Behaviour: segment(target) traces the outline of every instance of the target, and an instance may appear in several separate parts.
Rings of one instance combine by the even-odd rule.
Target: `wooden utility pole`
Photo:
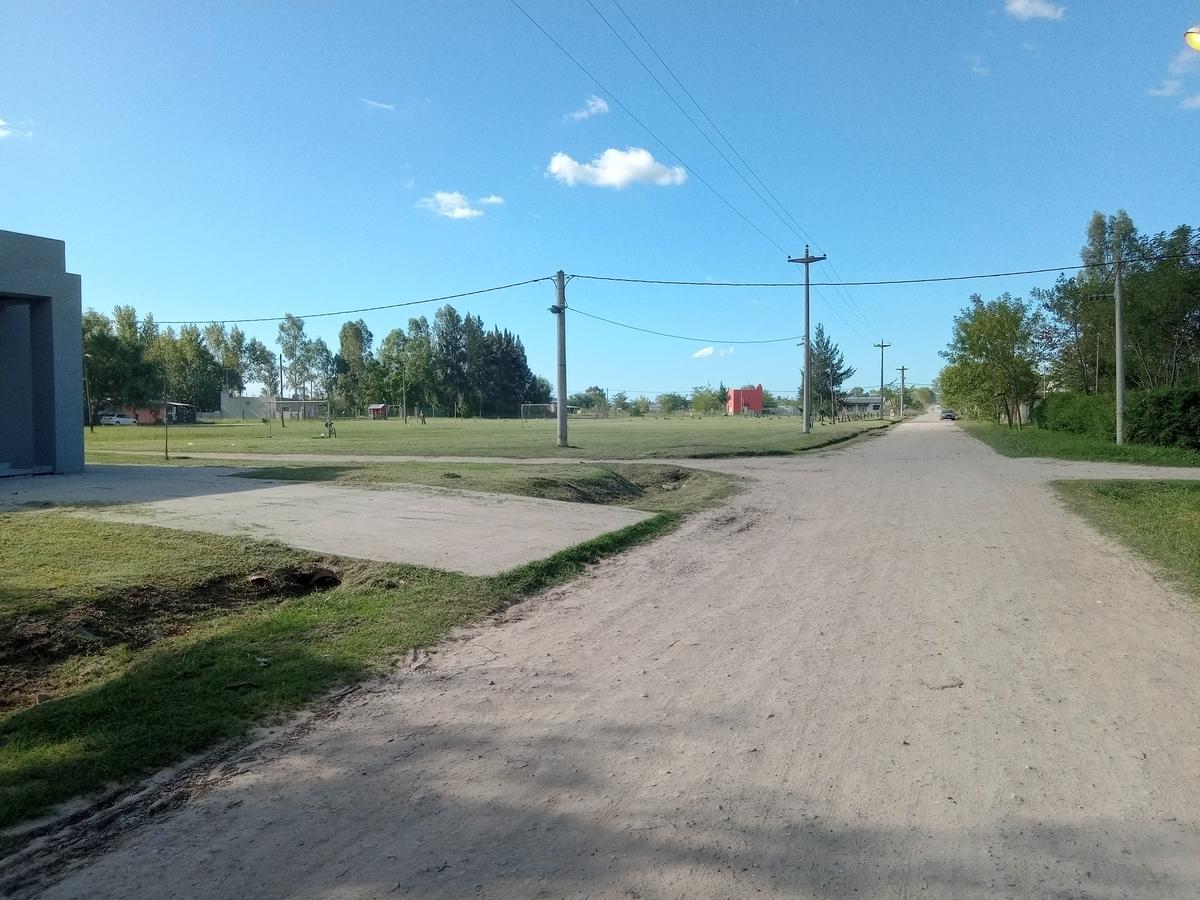
[[[908,367],[902,366],[897,369],[900,373],[899,415],[900,420],[902,421],[904,417],[905,375]]]
[[[827,259],[826,255],[816,256],[811,255],[809,247],[806,243],[804,256],[800,258],[788,258],[789,263],[804,264],[804,347],[803,414],[804,420],[803,429],[804,433],[811,433],[811,359],[810,336],[810,267],[812,263]]]
[[[879,394],[880,400],[880,417],[882,420],[884,413],[884,403],[883,399],[884,381],[884,350],[892,345],[883,341],[881,337],[881,342],[872,346],[881,349],[881,361],[880,390]]]

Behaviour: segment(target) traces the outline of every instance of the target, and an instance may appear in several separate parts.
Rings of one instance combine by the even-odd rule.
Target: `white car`
[[[125,414],[108,414],[100,416],[100,425],[118,425],[135,426],[139,424],[136,418]]]

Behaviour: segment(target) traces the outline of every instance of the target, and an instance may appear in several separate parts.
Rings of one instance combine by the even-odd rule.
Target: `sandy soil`
[[[279,541],[298,548],[384,562],[402,562],[477,575],[492,575],[648,518],[651,514],[627,508],[580,504],[491,493],[401,485],[365,488],[323,483],[282,482],[231,477],[232,469],[90,466],[84,475],[12,479],[0,501],[0,509],[22,503],[100,502],[108,505],[81,513],[99,519]]]
[[[1200,895],[1200,632],[1196,607],[1156,581],[1144,565],[1065,511],[1043,481],[1073,467],[1004,459],[949,424],[928,420],[819,456],[712,463],[755,476],[751,491],[670,536],[597,566],[587,577],[514,611],[511,620],[475,630],[414,669],[348,695],[327,717],[278,734],[258,750],[228,761],[180,808],[150,816],[45,891],[52,898],[723,897],[1192,897]]]

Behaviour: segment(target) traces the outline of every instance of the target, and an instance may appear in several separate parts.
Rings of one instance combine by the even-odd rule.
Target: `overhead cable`
[[[353,309],[314,313],[294,316],[301,319],[312,319],[331,316],[348,315],[407,307],[445,301],[511,289],[554,279],[550,277],[540,277],[519,282],[441,296]],[[287,316],[264,317],[217,320],[168,320],[156,322],[161,325],[179,325],[204,323],[227,324],[242,324],[283,321]]]
[[[727,199],[638,117],[619,97],[607,87],[581,63],[552,35],[522,7],[514,0],[509,2],[520,12],[585,75],[604,93],[606,94],[652,138],[660,144],[679,164],[699,181],[715,196],[740,218],[781,253],[788,254],[783,246],[776,242]]]
[[[612,325],[656,336],[696,343],[719,345],[757,345],[802,340],[804,335],[768,339],[746,340],[719,340],[708,338],[691,337],[649,329],[624,323],[585,311],[576,306],[570,306],[570,312],[608,323]]]

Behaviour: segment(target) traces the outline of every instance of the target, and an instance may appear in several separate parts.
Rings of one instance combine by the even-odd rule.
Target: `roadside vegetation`
[[[1200,452],[1179,448],[1126,443],[1118,446],[1107,438],[1051,430],[1035,426],[1028,426],[1018,430],[993,422],[960,420],[960,425],[968,432],[1005,456],[1014,457],[1034,457],[1107,462],[1118,462],[1166,466],[1200,466]]]
[[[719,474],[654,465],[645,473],[611,467],[540,467],[511,477],[482,466],[441,466],[404,478],[398,467],[286,469],[271,475],[362,483],[454,483],[537,496],[631,505],[657,513],[649,519],[493,577],[475,577],[413,566],[379,564],[296,551],[278,544],[91,520],[70,509],[34,509],[0,514],[0,827],[11,826],[71,797],[111,787],[246,733],[255,724],[288,715],[333,687],[386,671],[412,650],[433,645],[452,627],[476,621],[553,584],[570,580],[592,562],[662,534],[688,514],[736,490],[736,480]]]
[[[1097,525],[1158,566],[1169,579],[1200,601],[1200,483],[1188,481],[1061,481],[1054,485],[1073,508]]]
[[[278,454],[282,453],[502,457],[527,458],[666,459],[789,454],[837,443],[890,423],[879,419],[815,425],[811,434],[804,434],[798,416],[724,417],[705,417],[581,419],[570,422],[570,448],[557,448],[554,421],[427,419],[426,425],[417,422],[353,420],[338,421],[336,438],[321,438],[324,428],[319,420],[295,420],[282,429],[277,421],[272,424],[236,422],[171,428],[168,436],[171,456],[184,458],[201,453],[242,454]],[[106,426],[86,435],[85,446],[89,462],[121,462],[128,454],[139,454],[138,463],[163,459],[163,428]]]
[[[1062,274],[1051,289],[1034,289],[1029,300],[1005,294],[988,302],[976,294],[955,319],[953,337],[942,355],[947,363],[937,379],[941,402],[973,418],[1023,428],[1031,418],[1044,429],[1115,442],[1116,359],[1114,281],[1120,263],[1123,303],[1124,387],[1124,440],[1132,444],[1200,451],[1200,323],[1196,299],[1200,294],[1200,230],[1186,225],[1152,235],[1141,234],[1123,209],[1113,216],[1093,213],[1081,253],[1082,268],[1071,277]],[[1084,441],[1037,439],[1067,447],[1084,447]],[[1121,450],[1106,458],[1127,458]]]

